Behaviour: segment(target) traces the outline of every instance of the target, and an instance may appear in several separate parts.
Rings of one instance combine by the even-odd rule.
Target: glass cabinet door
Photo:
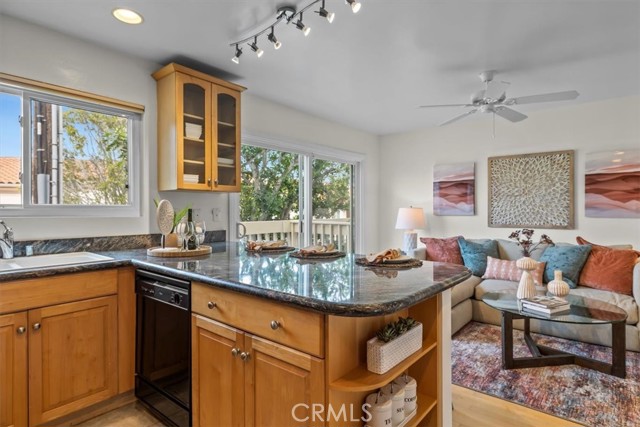
[[[216,166],[214,172],[214,185],[213,190],[228,191],[240,191],[239,173],[240,151],[239,152],[240,140],[240,98],[237,92],[218,87],[216,91],[215,107],[217,111],[214,115],[214,126],[216,126],[216,139],[213,144],[214,148],[214,157],[213,161]]]
[[[178,84],[177,135],[178,142],[177,149],[178,170],[177,172],[178,188],[191,189],[211,189],[211,133],[209,119],[211,112],[211,86],[209,82],[185,75],[177,74]]]

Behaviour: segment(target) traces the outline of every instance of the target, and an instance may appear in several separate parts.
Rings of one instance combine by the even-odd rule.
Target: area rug
[[[623,427],[640,426],[640,353],[626,352],[626,380],[575,365],[507,370],[501,369],[501,343],[500,326],[471,322],[454,335],[452,346],[452,379],[454,384],[484,393],[588,426],[601,427]],[[610,362],[610,348],[536,334],[531,334],[536,341],[545,345],[603,361]],[[524,342],[522,331],[516,330],[514,334],[514,353],[516,357],[531,356]]]

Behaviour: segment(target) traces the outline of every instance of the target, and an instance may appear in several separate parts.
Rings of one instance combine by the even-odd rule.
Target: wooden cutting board
[[[206,255],[212,253],[212,249],[210,246],[202,245],[197,249],[193,250],[182,250],[178,248],[168,247],[167,248],[155,247],[147,249],[147,255],[155,257],[165,257],[169,258],[176,257],[190,257]]]

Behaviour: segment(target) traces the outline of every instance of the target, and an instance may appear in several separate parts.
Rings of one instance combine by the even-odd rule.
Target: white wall
[[[495,139],[492,135],[492,121],[489,115],[447,126],[381,137],[381,151],[380,186],[380,242],[382,246],[399,246],[402,241],[402,232],[394,229],[398,207],[423,207],[427,216],[427,229],[419,232],[420,236],[445,237],[459,235],[471,238],[507,238],[511,228],[488,228],[488,181],[487,159],[492,156],[575,149],[575,230],[548,230],[536,229],[536,237],[545,232],[557,241],[574,242],[578,234],[591,241],[604,244],[629,243],[640,249],[640,219],[606,219],[585,217],[584,200],[584,165],[585,153],[630,148],[640,148],[640,97],[635,96],[593,103],[566,105],[543,111],[523,111],[529,115],[528,120],[513,124],[496,117]],[[434,164],[475,161],[476,175],[476,216],[433,216],[433,168]]]
[[[156,84],[151,75],[161,65],[133,57],[0,14],[0,72],[82,90],[144,105],[142,173],[142,216],[138,218],[47,218],[43,219],[11,218],[6,220],[14,229],[17,240],[135,234],[157,232],[152,199],[158,196],[156,178]],[[278,137],[291,141],[332,146],[367,154],[367,187],[371,190],[367,193],[365,227],[368,247],[376,248],[377,239],[377,171],[379,147],[377,137],[299,112],[251,95],[250,86],[243,96],[242,120],[244,128],[256,135]],[[163,192],[159,197],[170,199],[177,209],[190,204],[207,220],[209,230],[228,228],[228,195],[196,192]],[[221,220],[213,224],[211,210],[215,207],[221,208]]]

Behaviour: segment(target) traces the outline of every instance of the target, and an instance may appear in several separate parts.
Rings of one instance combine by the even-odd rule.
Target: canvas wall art
[[[462,216],[475,214],[475,164],[471,162],[469,163],[447,164],[434,166],[433,198],[434,202],[433,209],[435,215],[453,215]]]
[[[585,216],[590,217],[613,218],[640,218],[640,150],[625,149],[621,150],[593,153],[586,154],[585,173]]]
[[[489,215],[488,226],[493,227],[512,227],[574,229],[574,152],[570,150],[563,151],[492,157],[488,158],[489,188]]]

